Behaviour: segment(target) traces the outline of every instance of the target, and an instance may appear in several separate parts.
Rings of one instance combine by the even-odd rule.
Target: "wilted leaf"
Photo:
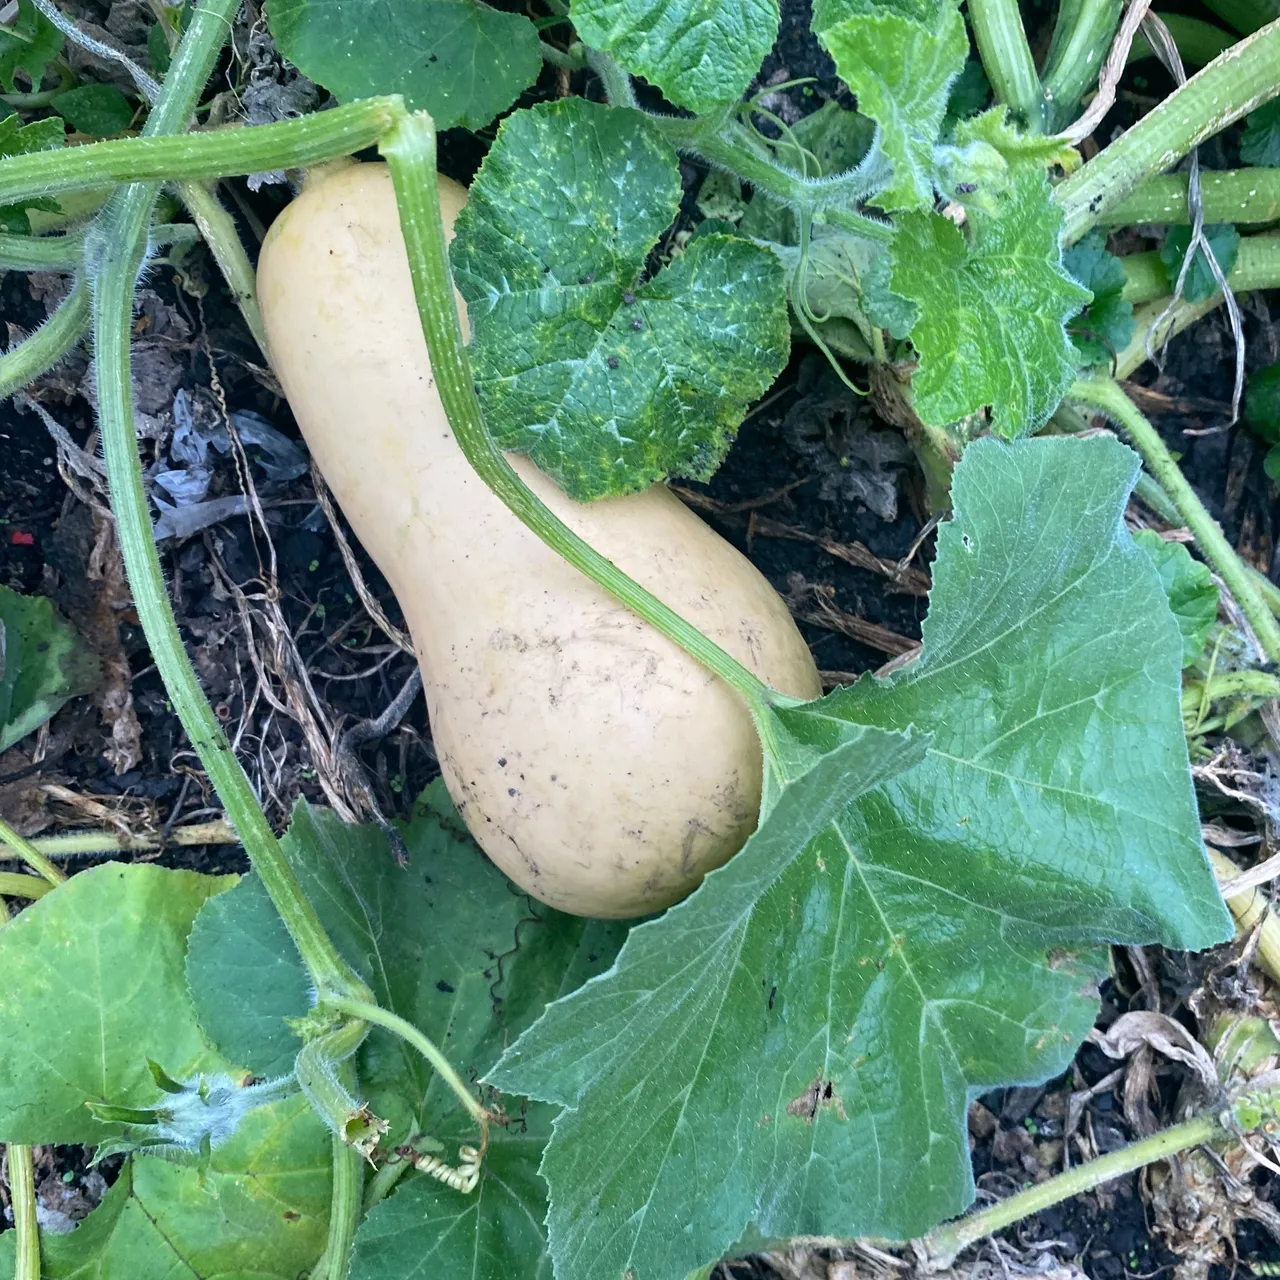
[[[526,452],[574,498],[584,500],[641,490],[670,473],[705,480],[716,470],[750,402],[764,392],[785,364],[789,342],[783,269],[772,253],[738,237],[704,235],[646,281],[645,261],[678,209],[680,184],[675,153],[639,113],[569,98],[517,113],[504,121],[456,225],[452,254],[456,282],[468,304],[473,370],[488,424],[502,447]]]
[[[679,1280],[753,1228],[768,1238],[803,1234],[913,1236],[965,1208],[974,1195],[964,1115],[974,1090],[1049,1078],[1068,1064],[1097,1011],[1092,982],[1104,971],[1107,940],[1199,949],[1230,936],[1231,927],[1203,853],[1180,715],[1180,639],[1150,564],[1120,519],[1139,461],[1114,439],[972,443],[954,473],[955,518],[941,528],[922,657],[888,681],[870,679],[778,718],[784,730],[769,770],[765,820],[747,848],[657,921],[634,928],[613,970],[555,1005],[508,1051],[489,1079],[565,1105],[542,1167],[551,1187],[550,1241],[560,1280],[639,1270],[650,1280]],[[933,735],[923,761],[909,768],[910,748],[894,731],[914,724]]]
[[[990,405],[992,430],[1010,438],[1036,431],[1049,419],[1076,375],[1077,363],[1064,323],[1090,301],[1090,296],[1062,268],[1060,244],[1062,217],[1043,175],[1030,173],[1011,186],[995,218],[975,213],[970,218],[971,240],[946,217],[931,213],[907,213],[898,217],[891,280],[894,291],[915,303],[920,313],[910,335],[921,359],[913,381],[914,409],[925,422],[942,427]]]

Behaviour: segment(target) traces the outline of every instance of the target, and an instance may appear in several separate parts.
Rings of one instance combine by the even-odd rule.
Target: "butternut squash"
[[[624,918],[653,912],[678,900],[739,849],[755,826],[761,794],[761,753],[748,711],[737,694],[557,556],[510,514],[472,470],[455,443],[436,391],[419,323],[389,175],[382,164],[350,165],[319,176],[275,221],[263,247],[257,281],[272,359],[301,430],[348,520],[393,588],[415,640],[439,765],[460,814],[483,849],[520,886],[549,906],[587,916]],[[660,485],[642,494],[579,506],[522,456],[510,462],[547,505],[584,538],[775,688],[808,699],[821,691],[813,661],[783,602],[754,567]],[[466,189],[442,178],[439,193],[447,230],[465,202]]]

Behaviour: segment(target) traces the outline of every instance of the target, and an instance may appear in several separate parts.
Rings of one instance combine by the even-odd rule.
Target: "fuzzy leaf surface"
[[[273,0],[268,15],[271,32],[281,51],[307,75],[345,101],[382,94],[402,93],[409,109],[426,109],[440,129],[460,126],[476,131],[506,109],[538,76],[542,63],[537,30],[527,17],[470,0]]]
[[[455,815],[441,781],[426,791],[403,835],[410,862],[402,869],[378,828],[345,826],[330,814],[299,804],[282,846],[336,946],[371,984],[381,1004],[421,1027],[445,1052],[464,1079],[474,1079],[495,1062],[505,1044],[533,1021],[547,1004],[611,964],[626,927],[565,916],[530,903],[482,854]],[[350,1280],[438,1274],[501,1280],[513,1273],[550,1276],[544,1235],[545,1187],[537,1171],[554,1109],[508,1096],[503,1102],[512,1124],[494,1129],[480,1187],[468,1197],[429,1179],[410,1179],[371,1212],[358,1233]],[[289,1069],[298,1047],[281,1021],[307,1012],[307,977],[257,878],[250,876],[201,914],[192,938],[187,969],[203,1026],[224,1052],[264,1075]],[[363,1100],[393,1125],[389,1142],[403,1141],[411,1125],[441,1145],[438,1155],[453,1163],[459,1145],[475,1142],[474,1124],[424,1061],[394,1037],[376,1029],[359,1051]]]
[[[294,1280],[312,1267],[325,1245],[329,1209],[331,1161],[329,1134],[303,1099],[297,1097],[251,1113],[236,1136],[212,1153],[208,1170],[151,1156],[133,1156],[101,1202],[73,1232],[63,1235],[42,1233],[42,1276],[47,1280],[271,1280]],[[0,1280],[12,1280],[12,1261],[7,1265],[0,1246]]]
[[[0,1141],[27,1143],[99,1143],[117,1131],[90,1115],[86,1102],[144,1109],[164,1098],[147,1067],[148,1056],[176,1080],[229,1069],[202,1037],[184,981],[183,958],[193,919],[207,899],[226,890],[235,880],[145,865],[106,864],[77,874],[0,929],[0,1044]]]
[[[970,240],[950,220],[938,214],[915,212],[898,217],[891,282],[893,290],[916,304],[920,312],[911,336],[921,361],[913,380],[914,409],[925,422],[942,427],[989,405],[993,432],[1009,439],[1035,431],[1048,420],[1077,374],[1077,359],[1064,327],[1067,320],[1090,302],[1090,293],[1069,276],[1062,266],[1060,243],[1062,219],[1044,176],[1032,172],[1010,186],[996,216],[973,213]]]
[[[954,475],[955,519],[941,527],[922,657],[888,681],[869,679],[794,711],[780,712],[793,782],[782,783],[770,768],[763,825],[743,851],[657,921],[634,928],[613,970],[551,1007],[490,1072],[491,1083],[564,1104],[542,1167],[551,1187],[550,1240],[559,1280],[634,1273],[645,1280],[678,1280],[753,1229],[769,1239],[801,1234],[913,1236],[965,1208],[974,1195],[964,1116],[974,1090],[1047,1078],[1065,1068],[1093,1020],[1108,939],[1199,949],[1231,935],[1201,844],[1179,709],[1181,642],[1152,566],[1121,523],[1139,460],[1113,439],[970,444]],[[846,754],[836,778],[823,775],[835,755],[866,746],[870,760]]]
[[[569,98],[516,113],[504,121],[459,217],[452,252],[455,280],[468,305],[474,375],[490,429],[503,448],[526,452],[574,498],[584,500],[642,490],[668,474],[708,479],[722,459],[747,409],[783,368],[789,347],[784,271],[772,253],[743,239],[719,234],[700,236],[679,256],[645,280],[646,259],[677,212],[681,188],[675,153],[639,113]]]
[[[655,84],[672,103],[698,113],[738,100],[751,82],[778,35],[779,0],[571,0],[570,16],[583,43],[614,56],[627,70]]]
[[[874,119],[882,129],[881,146],[894,167],[891,183],[874,197],[874,204],[888,211],[929,208],[933,204],[935,146],[946,113],[952,85],[964,66],[969,44],[959,6],[947,0],[903,0],[885,4],[874,0],[829,0],[815,15],[814,30],[834,61],[841,77],[857,97],[859,112]]]

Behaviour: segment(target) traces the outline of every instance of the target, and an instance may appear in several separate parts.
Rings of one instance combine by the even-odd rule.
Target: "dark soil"
[[[767,399],[748,416],[729,459],[709,486],[687,486],[689,501],[715,528],[747,554],[795,608],[820,668],[833,683],[876,668],[919,637],[927,600],[902,588],[910,576],[872,572],[829,550],[860,545],[893,566],[909,555],[928,517],[915,464],[863,465],[859,451],[878,429],[864,401],[832,414],[820,359],[800,346]],[[0,808],[29,834],[99,825],[38,790],[51,782],[97,800],[131,830],[157,832],[217,811],[217,803],[169,708],[127,597],[107,603],[110,625],[103,622],[102,584],[87,571],[100,528],[60,477],[54,445],[41,419],[10,401],[0,403],[0,584],[50,595],[100,650],[120,655],[137,725],[138,759],[119,772],[105,751],[112,731],[101,710],[81,700],[62,710],[42,737],[0,756]],[[204,683],[278,825],[298,796],[325,803],[315,760],[297,723],[266,707],[228,579],[252,595],[261,592],[267,549],[242,516],[161,549],[178,616]],[[413,669],[368,620],[307,477],[276,484],[258,477],[276,554],[281,613],[331,722],[347,726],[382,713]],[[1148,365],[1136,379],[1154,393],[1147,406],[1202,496],[1248,559],[1269,574],[1276,570],[1276,490],[1261,468],[1262,448],[1230,419],[1231,345],[1220,312],[1171,344],[1163,374]],[[160,352],[147,366],[158,419],[177,390],[208,396],[215,372],[230,411],[253,410],[292,438],[297,433],[207,255],[199,249],[183,271],[209,286],[202,303],[189,293],[172,265],[156,268],[147,283],[157,299],[139,336]],[[971,1121],[975,1174],[981,1192],[1001,1196],[1062,1169],[1066,1097],[1109,1076],[1117,1064],[1087,1045],[1067,1076],[1042,1088],[1001,1090],[983,1097]],[[1028,1259],[1042,1242],[1096,1280],[1159,1274],[1179,1261],[1156,1232],[1134,1176],[1029,1220],[1004,1237],[1013,1257]],[[358,752],[382,812],[400,814],[437,771],[421,697],[395,731]],[[782,37],[760,75],[761,85],[813,74],[816,84],[786,91],[800,113],[843,91],[809,32],[806,3],[785,4]],[[95,448],[81,356],[44,381],[40,402],[80,446]],[[1088,1100],[1077,1130],[1100,1153],[1138,1136],[1126,1120],[1118,1083]],[[7,323],[28,329],[45,319],[44,282],[13,273],[0,279],[0,311]],[[1205,969],[1187,978],[1185,958],[1158,957],[1155,964],[1160,1009],[1191,1024],[1187,1000]],[[1118,955],[1116,979],[1106,985],[1100,1026],[1153,999],[1126,957]],[[1280,299],[1253,298],[1245,316],[1251,370],[1280,356],[1270,313]],[[245,859],[233,846],[130,855],[203,871],[245,870]],[[487,140],[457,131],[442,139],[442,168],[463,180],[472,177]],[[1241,1257],[1280,1259],[1280,1245],[1248,1223],[1235,1237]],[[84,1153],[72,1147],[47,1156],[49,1177],[84,1183]],[[393,622],[402,621],[391,591],[365,556],[357,554],[367,584]],[[876,514],[861,497],[855,472],[896,496],[896,515]],[[241,188],[244,204],[267,224],[286,197],[278,187],[254,195]],[[1167,1068],[1154,1108],[1167,1122],[1181,1081],[1180,1069]],[[239,491],[233,464],[219,458],[211,496]],[[759,1262],[734,1265],[734,1276],[777,1274]],[[912,566],[927,571],[933,539],[925,537]],[[557,92],[555,74],[547,74],[531,98]]]

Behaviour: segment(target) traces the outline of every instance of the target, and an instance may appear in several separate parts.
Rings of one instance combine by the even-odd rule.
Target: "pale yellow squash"
[[[677,902],[742,846],[756,822],[761,786],[761,754],[748,712],[737,694],[551,551],[495,498],[468,465],[451,434],[434,385],[416,309],[389,175],[380,163],[338,168],[307,187],[273,225],[262,250],[258,283],[273,362],[306,441],[356,533],[395,591],[417,646],[434,742],[447,787],[467,825],[489,856],[532,896],[566,912],[624,919]],[[821,692],[813,661],[783,602],[756,568],[660,486],[640,495],[578,506],[523,457],[511,456],[524,481],[574,530],[771,685],[806,699]],[[442,179],[441,202],[448,230],[466,199],[465,189]]]

